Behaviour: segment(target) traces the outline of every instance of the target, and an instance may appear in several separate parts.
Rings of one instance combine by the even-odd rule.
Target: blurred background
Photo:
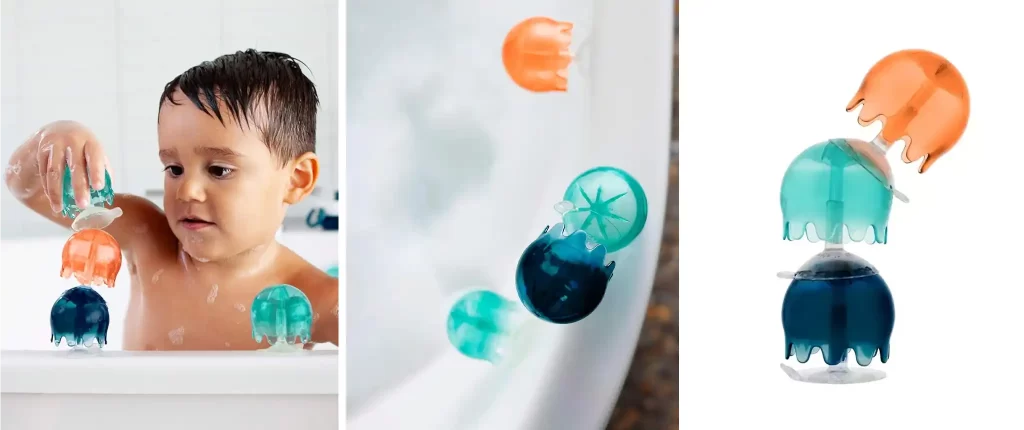
[[[677,190],[674,118],[673,0],[660,0],[633,7],[614,0],[524,1],[491,3],[468,0],[379,1],[361,0],[347,3],[347,242],[347,420],[349,429],[405,428],[438,429],[664,429],[677,427]],[[483,289],[497,293],[521,308],[512,276],[524,245],[536,238],[540,227],[558,220],[552,208],[574,176],[589,167],[608,164],[626,169],[644,185],[653,211],[645,231],[634,244],[614,256],[618,266],[601,307],[584,321],[564,326],[541,323],[531,335],[525,359],[516,365],[497,365],[460,355],[447,339],[444,323],[453,302],[467,291]],[[601,38],[590,74],[584,67],[587,51],[569,66],[569,90],[563,93],[533,93],[513,84],[502,64],[502,44],[511,27],[536,15],[574,24],[571,51],[576,51],[588,37]]]
[[[654,286],[641,334],[627,378],[608,425],[607,430],[646,429],[679,429],[679,352],[678,347],[679,325],[679,262],[678,239],[679,205],[678,170],[679,95],[678,86],[679,78],[678,19],[677,15],[674,50],[673,73],[672,141],[669,177],[669,186],[660,253]],[[678,12],[678,0],[675,7]]]
[[[2,0],[2,123],[0,127],[1,159],[5,168],[13,151],[41,126],[59,119],[77,120],[93,130],[110,158],[113,190],[143,196],[162,206],[164,173],[157,152],[157,118],[159,97],[165,84],[186,69],[225,54],[250,48],[290,53],[309,67],[304,71],[316,85],[321,100],[317,121],[317,151],[321,161],[321,176],[316,194],[290,209],[279,240],[314,264],[324,267],[337,263],[338,233],[308,228],[304,221],[311,210],[331,205],[338,181],[338,47],[337,0],[310,0],[299,6],[276,0],[181,0],[170,4],[121,0],[99,0],[86,2]],[[0,189],[2,260],[2,336],[4,349],[48,349],[49,327],[45,316],[60,292],[76,283],[59,277],[61,250],[70,233],[27,209],[5,188]],[[122,270],[115,288],[101,291],[111,310],[109,349],[120,349],[123,314],[128,302],[128,270]]]

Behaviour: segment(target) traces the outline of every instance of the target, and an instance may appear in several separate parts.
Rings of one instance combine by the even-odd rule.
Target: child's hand
[[[102,189],[105,185],[105,173],[109,168],[109,163],[101,145],[92,132],[83,125],[73,121],[57,121],[42,128],[38,134],[38,146],[36,152],[42,189],[53,211],[60,212],[62,208],[63,180],[66,166],[70,168],[72,186],[77,205],[82,208],[89,206],[89,184],[94,189]]]

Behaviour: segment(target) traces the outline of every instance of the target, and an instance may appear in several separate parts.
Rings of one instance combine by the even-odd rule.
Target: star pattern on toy
[[[582,224],[580,229],[585,230],[594,222],[597,226],[603,239],[608,239],[607,226],[609,220],[616,220],[629,223],[629,220],[612,212],[609,205],[627,194],[626,191],[611,197],[606,200],[602,200],[602,189],[599,185],[595,195],[592,199],[585,190],[580,186],[578,186],[581,195],[589,206],[576,208],[577,212],[589,212],[587,217]]]

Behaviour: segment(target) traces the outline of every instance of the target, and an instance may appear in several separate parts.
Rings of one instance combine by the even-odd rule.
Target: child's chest
[[[250,306],[257,290],[249,286],[222,280],[215,280],[177,265],[155,265],[151,267],[130,264],[132,288],[130,304],[125,322],[125,348],[133,350],[245,350],[263,348],[252,337],[250,321]]]

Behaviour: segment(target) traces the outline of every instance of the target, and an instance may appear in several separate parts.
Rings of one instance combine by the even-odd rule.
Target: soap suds
[[[183,344],[185,329],[183,326],[179,326],[179,327],[169,332],[168,336],[173,345],[179,345]]]
[[[160,279],[161,274],[164,272],[164,269],[158,269],[160,270],[156,271],[152,277],[151,281],[154,283],[158,283]]]
[[[215,301],[218,293],[219,287],[217,284],[212,285],[212,286],[208,296],[206,300],[208,304],[213,304]]]
[[[234,307],[237,311],[241,312],[245,312],[246,310],[246,306],[240,303],[236,304],[235,303]]]

